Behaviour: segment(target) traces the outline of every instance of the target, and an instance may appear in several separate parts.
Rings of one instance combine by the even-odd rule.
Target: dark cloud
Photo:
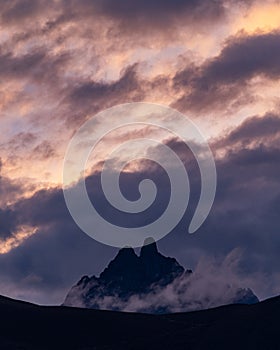
[[[222,82],[223,78],[213,79],[217,75],[226,75],[227,70],[231,68],[229,58],[231,54],[230,47],[242,55],[245,39],[233,39],[224,49],[218,59],[207,62],[201,67],[193,67],[178,73],[174,79],[173,91],[169,91],[170,79],[168,74],[151,79],[144,79],[141,75],[141,62],[135,65],[123,67],[119,79],[110,82],[96,78],[92,72],[105,62],[109,52],[120,52],[128,47],[142,44],[132,35],[134,27],[150,33],[150,27],[170,28],[174,19],[175,27],[178,27],[177,17],[182,18],[182,25],[187,25],[189,19],[194,23],[212,20],[215,24],[217,18],[224,16],[228,3],[221,0],[204,1],[200,0],[131,1],[123,0],[117,3],[111,0],[61,1],[35,1],[30,0],[18,1],[14,0],[10,2],[2,1],[2,20],[5,24],[17,22],[20,26],[0,48],[0,78],[23,81],[27,83],[37,84],[36,88],[45,104],[49,103],[50,95],[60,102],[52,116],[78,122],[98,111],[118,103],[148,100],[154,101],[154,92],[159,96],[173,94],[175,100],[177,92],[184,92],[184,96],[175,105],[180,109],[186,108],[201,109],[221,105],[220,101],[232,101],[236,104],[248,103],[251,97],[246,92],[246,84],[243,85],[243,90],[240,94],[240,86],[234,83]],[[77,49],[71,43],[72,36],[79,42],[84,42],[81,49]],[[20,93],[26,98],[33,96],[29,92],[33,87],[28,86]],[[84,72],[77,72],[74,67],[85,66]],[[119,28],[115,21],[127,27],[127,31]],[[238,4],[249,5],[251,1],[238,1]],[[87,59],[91,55],[91,61],[84,64],[83,58]],[[169,29],[161,32],[169,36]],[[101,48],[105,49],[97,53],[96,47]],[[107,22],[108,27],[103,34],[103,29]],[[22,100],[23,96],[19,95],[17,100]],[[62,27],[66,22],[70,25]],[[222,61],[223,69],[218,61]],[[100,20],[100,26],[96,25]],[[37,16],[40,20],[36,22]]]
[[[141,1],[137,0],[121,0],[117,2],[110,0],[83,0],[85,1],[71,0],[48,1],[44,0],[10,0],[12,1],[1,0],[1,21],[8,25],[13,25],[19,23],[26,23],[30,19],[36,20],[45,16],[47,25],[49,29],[59,23],[75,18],[75,19],[91,17],[104,16],[120,21],[132,29],[139,29],[138,24],[145,24],[151,27],[162,27],[166,24],[170,25],[181,19],[185,22],[191,21],[194,25],[194,21],[205,22],[214,21],[224,17],[229,8],[228,3],[246,6],[248,6],[254,2],[253,0],[239,0],[235,1],[217,0],[210,0],[206,2],[202,0],[155,0],[151,1],[145,0]]]
[[[24,190],[25,190],[23,185],[14,181],[2,175],[1,173],[4,166],[4,163],[0,157],[0,240],[11,236],[17,226],[17,219],[15,214],[12,209],[9,209],[8,206],[9,201],[17,199],[20,194],[23,194]]]
[[[8,198],[14,197],[17,198],[19,193],[23,193],[23,189],[21,184],[19,183],[17,183],[8,178],[4,176],[0,175],[0,188],[1,202],[3,202],[6,200],[8,203]]]
[[[11,77],[13,76],[20,77],[29,75],[33,71],[42,63],[45,57],[45,52],[32,52],[27,54],[23,56],[17,57],[13,56],[12,52],[6,53],[2,53],[0,57],[1,67],[0,73],[2,77]]]
[[[4,225],[9,225],[7,233],[11,235],[23,225],[38,227],[38,232],[9,253],[0,256],[0,275],[5,283],[0,285],[1,293],[7,293],[12,296],[26,300],[31,298],[37,303],[62,303],[69,286],[77,281],[84,272],[89,274],[96,273],[103,269],[107,262],[114,254],[116,249],[104,246],[96,242],[80,231],[71,218],[65,205],[61,189],[39,191],[29,199],[23,199],[17,203],[10,209],[0,213],[0,217],[5,219],[0,227],[1,232],[5,229]]]
[[[220,19],[224,19],[228,12],[228,4],[248,6],[254,1],[246,0],[231,1],[217,0],[211,0],[207,1],[199,0],[155,0],[151,1],[145,0],[141,1],[137,0],[123,0],[116,2],[113,0],[87,0],[81,3],[76,0],[71,0],[72,8],[79,9],[82,13],[86,12],[101,15],[115,20],[119,23],[124,35],[127,28],[131,35],[133,31],[141,32],[142,34],[147,33],[147,29],[165,29],[166,33],[170,35],[170,30],[176,28],[179,24],[190,25],[198,28],[201,23],[211,24],[216,24]],[[170,29],[167,31],[166,26]]]
[[[142,40],[145,33],[151,34],[151,28],[162,29],[163,35],[170,36],[170,30],[186,28],[188,23],[195,24],[205,31],[204,23],[215,23],[226,15],[225,2],[196,0],[156,1],[71,0],[67,1],[5,1],[1,0],[1,23],[7,27],[11,25],[17,28],[11,35],[11,39],[2,45],[0,51],[0,79],[5,80],[18,80],[26,83],[24,94],[32,96],[35,90],[49,110],[47,114],[48,122],[43,124],[47,131],[53,116],[65,121],[69,129],[69,121],[78,124],[90,115],[118,103],[152,99],[154,91],[166,90],[171,78],[167,75],[147,80],[141,77],[141,63],[130,66],[122,71],[119,78],[113,81],[97,80],[91,70],[96,58],[106,62],[108,51],[120,52],[131,45],[143,46]],[[271,281],[255,290],[261,297],[271,295],[277,286],[278,276],[276,279],[280,243],[278,234],[280,201],[279,182],[280,169],[279,136],[279,116],[270,112],[263,118],[251,118],[222,139],[216,140],[212,145],[215,152],[223,150],[223,156],[217,158],[218,184],[217,197],[212,211],[205,224],[196,235],[190,236],[185,233],[199,196],[200,180],[195,163],[179,140],[167,140],[166,144],[175,150],[185,162],[190,173],[192,190],[190,210],[172,233],[159,243],[161,250],[167,254],[176,256],[185,266],[193,268],[202,256],[226,256],[238,246],[245,250],[242,263],[242,271],[263,272],[271,276]],[[46,302],[53,295],[52,301],[62,301],[68,288],[84,274],[97,274],[105,266],[116,250],[93,241],[77,228],[66,209],[61,188],[46,189],[37,192],[29,198],[22,198],[27,189],[24,178],[17,182],[1,175],[0,180],[0,238],[5,239],[14,235],[21,226],[38,227],[38,232],[9,253],[0,256],[0,279],[15,286],[10,295]],[[243,33],[229,39],[218,56],[208,60],[200,66],[190,66],[177,73],[173,81],[173,96],[183,92],[185,96],[176,103],[179,109],[211,110],[247,104],[254,100],[251,90],[253,78],[257,76],[266,79],[279,80],[280,66],[280,32],[247,36]],[[152,178],[157,183],[160,194],[152,208],[143,215],[130,217],[108,207],[100,189],[100,173],[95,173],[86,180],[91,195],[96,196],[99,208],[114,222],[130,227],[149,222],[164,211],[169,194],[168,182],[162,169],[147,163],[141,172],[122,174],[122,190],[129,199],[136,199],[139,194],[137,184],[145,177]],[[39,141],[34,133],[17,133],[6,145],[17,154],[20,149],[28,149],[37,160],[55,156],[54,144],[50,144],[45,135]],[[89,50],[104,44],[106,46],[99,57]],[[85,39],[84,44],[77,49],[72,45],[70,33],[78,43]],[[56,96],[52,104],[47,103],[49,94]],[[70,31],[60,28],[68,22]],[[83,59],[91,56],[90,64],[84,63]],[[33,298],[32,291],[37,291],[40,298]],[[110,46],[106,45],[101,40],[109,40]],[[71,69],[81,66],[82,72]],[[138,33],[142,33],[135,39],[134,32]],[[106,31],[106,39],[100,33]],[[39,122],[44,114],[40,111]],[[100,20],[100,30],[96,30]]]
[[[275,143],[279,140],[280,126],[280,118],[277,114],[273,113],[267,113],[266,115],[260,118],[256,117],[252,117],[245,120],[241,125],[230,132],[219,141],[216,143],[216,147],[220,148],[223,147],[232,147],[236,145],[245,147],[254,144],[265,144],[267,140],[271,144],[273,140]]]
[[[38,83],[46,83],[55,87],[59,81],[58,77],[59,75],[60,69],[62,69],[69,58],[67,54],[50,54],[46,48],[37,47],[32,49],[27,53],[19,55],[12,51],[6,52],[0,49],[0,79],[17,79],[15,80],[25,79],[28,81]]]
[[[164,26],[171,23],[176,19],[194,20],[195,19],[203,21],[207,21],[220,18],[224,14],[225,10],[224,5],[222,1],[211,0],[206,2],[201,0],[160,0],[150,1],[146,0],[142,1],[133,0],[135,1],[123,0],[116,2],[112,0],[97,0],[96,2],[98,10],[102,13],[108,16],[119,19],[128,24],[129,22],[131,27],[135,26],[136,28],[139,23],[145,24],[145,23],[155,27],[159,26]]]
[[[184,158],[191,180],[191,198],[189,210],[173,232],[159,242],[159,246],[163,253],[176,256],[185,267],[194,268],[202,256],[223,258],[236,248],[242,248],[243,255],[239,262],[240,268],[239,275],[244,277],[247,273],[249,286],[262,298],[279,292],[278,261],[280,243],[279,228],[279,202],[280,150],[274,146],[272,127],[279,131],[276,115],[268,115],[262,118],[258,117],[252,118],[231,132],[222,142],[225,148],[235,142],[235,148],[227,151],[223,157],[216,160],[218,179],[217,195],[210,215],[205,223],[195,235],[188,235],[186,231],[191,215],[195,208],[200,191],[200,180],[192,160],[187,156],[183,146],[179,140],[168,140],[167,144]],[[102,245],[89,238],[77,228],[67,210],[61,189],[56,188],[37,192],[30,198],[20,200],[5,210],[5,223],[9,222],[39,228],[39,233],[30,238],[19,247],[0,258],[3,262],[1,274],[15,276],[23,280],[34,272],[38,278],[31,286],[38,291],[51,288],[56,296],[56,300],[62,300],[68,287],[85,274],[97,274],[117,250]],[[100,187],[100,174],[96,173],[87,179],[87,185],[90,197],[98,203],[97,209],[103,212],[112,222],[129,227],[146,224],[162,213],[169,198],[168,183],[161,168],[146,164],[146,169],[138,173],[126,173],[121,176],[121,189],[126,197],[133,200],[139,197],[138,186],[140,180],[147,177],[153,179],[158,186],[159,195],[157,205],[143,215],[131,217],[109,208]],[[266,144],[247,147],[241,141],[253,135],[267,138]],[[260,276],[270,275],[269,282]],[[27,281],[21,288],[27,288]],[[273,137],[270,145],[269,135]],[[213,149],[217,147],[214,142]]]
[[[242,33],[227,40],[224,47],[219,55],[213,59],[208,60],[200,67],[191,66],[176,74],[174,81],[174,87],[178,89],[184,88],[186,92],[184,96],[175,104],[177,107],[194,109],[199,110],[221,108],[225,109],[225,105],[233,105],[247,104],[254,101],[254,96],[250,95],[250,90],[253,86],[251,79],[257,76],[273,80],[278,80],[280,76],[280,35],[279,31],[263,34],[257,34],[248,36]]]
[[[14,214],[12,210],[4,209],[0,209],[0,239],[2,240],[11,236],[17,226],[16,220],[16,216]],[[0,182],[0,186],[2,187],[1,180]],[[1,189],[0,190],[2,193]]]
[[[5,223],[5,227],[12,226],[10,227],[15,227],[16,223],[9,220],[10,217],[11,219],[10,210],[8,207],[10,204],[15,202],[24,195],[27,191],[31,191],[35,189],[35,185],[31,185],[31,184],[26,182],[25,179],[15,180],[9,178],[9,177],[1,175],[0,171],[0,207],[3,211],[3,215],[0,221]],[[2,234],[8,236],[13,229],[6,231],[8,232],[3,231]],[[6,210],[8,214],[6,219],[4,219],[5,215],[4,214]]]
[[[93,81],[89,82],[80,83],[77,87],[74,87],[69,99],[75,102],[81,100],[83,101],[93,99],[102,99],[100,98],[108,99],[117,95],[127,94],[132,91],[138,90],[142,87],[139,86],[136,72],[135,67],[130,67],[125,70],[120,79],[115,82],[109,83],[98,83]]]
[[[226,45],[217,58],[207,64],[204,69],[205,80],[210,82],[216,80],[216,83],[231,83],[236,81],[249,79],[256,75],[264,75],[273,79],[278,79],[280,74],[280,65],[279,61],[280,51],[280,33],[278,31],[264,34],[258,34],[250,36],[242,35],[228,39]]]
[[[143,100],[149,88],[148,82],[142,81],[137,74],[137,64],[124,70],[118,80],[108,83],[103,83],[92,81],[83,81],[70,86],[68,95],[64,102],[71,112],[67,121],[78,123],[82,120],[87,117],[87,114],[93,115],[92,114],[121,103],[134,102],[138,102]]]
[[[39,15],[46,14],[46,10],[49,10],[54,7],[56,1],[50,0],[11,0],[9,1],[5,0],[1,0],[0,4],[1,6],[1,21],[6,24],[11,25],[16,25],[20,23],[31,19],[35,20]]]
[[[186,217],[178,226],[172,235],[167,236],[162,242],[164,252],[173,252],[184,265],[193,267],[200,257],[211,256],[220,257],[224,256],[236,248],[240,248],[244,251],[240,263],[240,272],[242,276],[251,279],[251,286],[261,298],[279,293],[280,287],[279,283],[278,258],[277,251],[280,247],[279,224],[279,217],[276,213],[279,208],[279,188],[278,181],[280,173],[279,161],[280,154],[279,147],[275,147],[272,133],[272,143],[266,142],[266,145],[258,145],[248,148],[241,142],[233,150],[229,149],[223,157],[216,160],[218,178],[216,198],[211,212],[205,223],[195,235],[190,236],[185,233],[188,222]],[[253,130],[259,126],[258,134],[261,134],[262,124],[267,124],[275,125],[275,119],[253,118],[250,122]],[[237,129],[241,140],[248,131],[246,122],[242,131],[242,125]],[[199,192],[199,183],[195,180],[192,189]],[[264,129],[264,135],[267,139],[267,129]],[[231,145],[231,136],[228,137],[229,145]],[[226,138],[222,144],[226,146]],[[278,127],[274,132],[280,132]],[[178,143],[179,148],[183,147]]]

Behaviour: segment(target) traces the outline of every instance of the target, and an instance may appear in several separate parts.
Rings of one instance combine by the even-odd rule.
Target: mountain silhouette
[[[155,241],[150,238],[144,242],[138,257],[133,249],[128,247],[120,249],[116,256],[98,277],[94,276],[90,277],[86,276],[82,277],[78,283],[72,287],[65,299],[63,305],[98,309],[106,309],[118,311],[139,311],[149,313],[167,313],[172,311],[170,304],[173,298],[178,299],[181,306],[178,311],[186,311],[196,309],[203,309],[206,304],[211,306],[211,301],[205,300],[208,296],[201,300],[185,300],[182,296],[186,285],[192,284],[190,277],[193,273],[190,269],[185,270],[174,258],[164,256],[158,250]],[[225,293],[230,294],[227,302],[220,301],[220,304],[229,303],[241,303],[252,304],[258,302],[258,299],[250,288],[237,288],[233,290],[227,285]],[[166,296],[167,292],[172,293],[172,296]]]

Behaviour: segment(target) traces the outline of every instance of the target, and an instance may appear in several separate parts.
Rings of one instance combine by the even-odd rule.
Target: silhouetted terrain
[[[0,313],[1,317],[0,336],[0,349],[40,350],[44,349],[76,349],[83,350],[116,349],[120,350],[133,349],[138,350],[143,349],[190,350],[196,349],[218,350],[242,349],[267,350],[280,349],[279,326],[280,304],[280,296],[266,301],[251,305],[230,305],[208,310],[177,314],[159,315],[138,314],[63,307],[43,307],[17,301],[0,296]]]
[[[71,289],[66,297],[64,305],[69,306],[118,311],[127,311],[153,313],[166,313],[199,310],[221,305],[238,303],[251,304],[258,302],[257,298],[250,288],[238,287],[231,284],[215,285],[216,291],[210,291],[206,284],[204,288],[198,283],[197,276],[190,270],[186,270],[179,264],[175,258],[166,257],[158,251],[156,243],[149,238],[142,248],[138,257],[132,248],[122,248],[115,257],[98,277],[94,276],[90,277],[85,276]],[[202,281],[204,277],[200,276],[198,280]]]

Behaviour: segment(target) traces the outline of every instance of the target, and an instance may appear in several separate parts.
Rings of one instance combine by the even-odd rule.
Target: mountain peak
[[[119,259],[131,258],[132,256],[132,258],[137,257],[137,256],[133,248],[129,247],[123,247],[125,248],[121,248],[118,252],[114,260]]]
[[[157,245],[154,239],[150,237],[150,238],[145,239],[145,240],[140,252],[140,257],[150,256],[154,255],[159,254],[157,247]]]
[[[133,248],[129,247],[124,248],[120,249],[115,258],[114,258],[100,275],[100,279],[106,281],[110,281],[127,278],[132,279],[134,274],[138,272],[139,266],[139,259],[135,252]]]
[[[156,243],[151,237],[145,240],[139,256],[135,253],[134,249],[128,247],[120,249],[115,257],[98,277],[92,276],[93,277],[84,276],[77,285],[72,287],[65,300],[64,305],[101,309],[103,308],[113,310],[123,310],[127,307],[133,307],[135,311],[159,313],[170,311],[169,299],[161,298],[160,293],[167,287],[172,284],[171,293],[175,293],[174,300],[180,300],[183,295],[182,308],[192,308],[194,304],[200,305],[201,304],[209,305],[210,299],[208,294],[200,300],[189,300],[186,288],[193,283],[191,279],[189,279],[192,274],[192,270],[186,270],[179,264],[175,258],[167,257],[163,255],[158,251]],[[259,301],[251,290],[246,289],[230,290],[226,289],[231,302],[236,303],[253,303]],[[224,296],[223,294],[219,296],[222,303]]]
[[[71,289],[66,298],[64,305],[76,305],[76,301],[77,294],[80,294],[80,298],[86,307],[99,308],[99,301],[107,297],[111,298],[116,297],[123,301],[131,296],[149,292],[154,288],[154,284],[161,286],[169,284],[176,278],[180,276],[184,273],[184,268],[173,258],[166,257],[159,253],[156,243],[153,238],[146,238],[139,257],[131,247],[122,248],[99,276],[99,278],[93,277],[83,277],[79,283]]]
[[[146,246],[153,244],[157,245],[156,244],[156,243],[153,237],[149,237],[145,239],[144,242],[143,247]]]

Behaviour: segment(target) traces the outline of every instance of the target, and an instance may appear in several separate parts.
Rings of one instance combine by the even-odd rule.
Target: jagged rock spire
[[[145,239],[144,244],[141,249],[140,253],[140,257],[149,256],[156,255],[154,254],[159,254],[157,247],[157,245],[154,239],[150,237],[150,238]]]

